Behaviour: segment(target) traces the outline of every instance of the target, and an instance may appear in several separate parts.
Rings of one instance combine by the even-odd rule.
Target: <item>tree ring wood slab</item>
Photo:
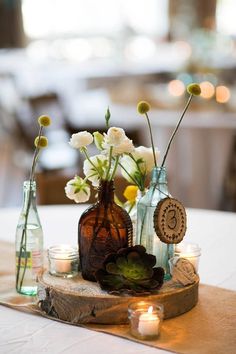
[[[182,314],[190,310],[197,304],[198,298],[198,289],[199,281],[185,287],[177,287],[171,282],[166,282],[158,293],[147,296],[129,297],[111,295],[100,289],[98,284],[84,280],[80,274],[73,278],[67,279],[51,276],[48,272],[44,272],[38,279],[38,304],[40,311],[49,316],[74,324],[88,323],[107,324],[123,324],[128,322],[127,311],[129,303],[140,301],[154,301],[164,305],[164,319],[171,318]]]
[[[154,224],[154,228],[158,237],[159,237],[162,242],[169,244],[175,244],[180,243],[185,235],[186,231],[186,218],[187,218],[185,209],[183,205],[177,199],[168,197],[159,201],[154,212],[153,220]]]

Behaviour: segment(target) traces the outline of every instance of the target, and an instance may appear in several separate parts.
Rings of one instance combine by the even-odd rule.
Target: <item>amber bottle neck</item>
[[[106,204],[115,202],[114,201],[114,183],[113,179],[112,181],[101,180],[100,183],[98,190],[98,202]]]

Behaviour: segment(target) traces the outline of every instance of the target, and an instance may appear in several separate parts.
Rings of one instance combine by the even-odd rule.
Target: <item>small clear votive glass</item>
[[[144,340],[154,340],[159,336],[162,322],[164,317],[164,309],[163,305],[158,303],[146,301],[142,301],[138,302],[134,302],[129,304],[128,309],[128,316],[130,324],[130,331],[133,336],[139,339]]]
[[[79,269],[79,258],[78,249],[79,248],[68,245],[61,244],[63,245],[58,245],[52,246],[48,249],[49,271],[51,275],[60,277],[69,278],[75,277],[78,273]]]
[[[181,242],[175,246],[175,250],[174,255],[178,257],[187,259],[190,263],[191,262],[195,269],[196,273],[198,273],[199,263],[200,258],[201,254],[201,250],[199,246],[197,244],[193,243]]]

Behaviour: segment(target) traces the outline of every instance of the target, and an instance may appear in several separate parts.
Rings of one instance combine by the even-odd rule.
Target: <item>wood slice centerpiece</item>
[[[135,297],[125,296],[117,296],[111,295],[101,289],[97,283],[84,280],[80,274],[74,278],[68,279],[52,276],[48,272],[44,272],[38,279],[39,284],[38,289],[39,309],[48,316],[62,320],[74,324],[88,323],[107,324],[124,324],[128,322],[127,311],[129,303],[136,301],[154,301],[164,305],[164,319],[171,318],[182,314],[190,310],[197,304],[198,298],[198,288],[199,282],[198,280],[192,284],[184,287],[174,285],[173,282],[165,282],[162,288],[155,294]]]

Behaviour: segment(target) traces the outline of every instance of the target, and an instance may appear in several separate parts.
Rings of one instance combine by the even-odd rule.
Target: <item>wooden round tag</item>
[[[186,212],[184,207],[178,200],[173,198],[168,197],[163,199],[158,203],[154,213],[154,227],[157,235],[162,242],[170,244],[176,244],[182,241],[186,231]]]

